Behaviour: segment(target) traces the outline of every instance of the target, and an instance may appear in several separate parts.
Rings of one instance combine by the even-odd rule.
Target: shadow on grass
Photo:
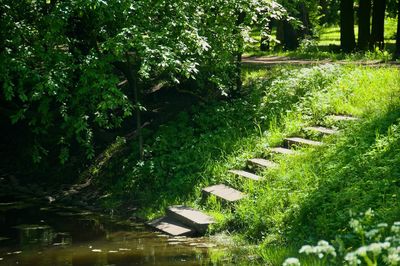
[[[152,131],[145,131],[145,159],[141,162],[137,157],[137,151],[136,140],[124,144],[121,152],[102,167],[96,182],[105,189],[112,188],[108,191],[111,195],[105,202],[105,206],[109,208],[120,208],[124,206],[134,206],[140,208],[144,212],[137,215],[144,216],[163,211],[166,206],[173,204],[183,204],[187,202],[195,202],[201,188],[222,178],[226,173],[227,168],[220,162],[225,160],[230,154],[239,154],[245,145],[249,145],[258,133],[255,127],[254,120],[260,110],[256,108],[262,100],[262,91],[253,90],[241,99],[217,102],[211,104],[194,106],[189,110],[180,112],[169,122],[165,123]]]
[[[365,52],[359,51],[352,53],[342,53],[339,44],[320,44],[309,49],[311,50],[303,50],[299,49],[291,51],[262,51],[258,50],[258,47],[248,47],[245,51],[245,56],[253,57],[254,56],[275,56],[288,57],[292,59],[322,60],[327,59],[334,61],[339,60],[358,60],[362,61],[369,60],[388,60],[389,55],[385,57],[384,52],[375,52],[369,51]],[[395,50],[395,43],[385,43],[385,49],[389,54],[393,54]]]
[[[190,110],[181,112],[173,119],[151,132],[147,132],[145,139],[145,160],[139,162],[135,155],[138,151],[133,142],[125,144],[125,152],[112,159],[101,171],[98,181],[104,188],[113,187],[109,192],[113,195],[105,202],[108,208],[115,208],[122,203],[137,206],[141,211],[140,216],[148,217],[164,210],[166,206],[174,204],[196,204],[199,200],[201,189],[210,184],[216,184],[223,181],[227,178],[227,169],[234,167],[242,167],[245,160],[240,160],[245,154],[255,156],[255,152],[261,152],[256,149],[264,131],[269,128],[271,121],[279,120],[279,115],[285,115],[287,111],[292,109],[294,104],[301,101],[310,88],[316,89],[325,86],[334,79],[333,69],[326,67],[300,72],[299,85],[282,88],[292,81],[283,82],[289,77],[287,72],[281,73],[278,67],[275,72],[271,68],[267,75],[277,77],[282,74],[282,80],[271,87],[269,79],[257,79],[257,71],[253,79],[244,90],[244,95],[240,98],[195,106]],[[246,73],[253,70],[247,68]],[[267,72],[259,72],[264,76]]]
[[[310,163],[318,177],[319,182],[316,190],[309,194],[301,204],[298,212],[292,213],[286,221],[287,225],[285,235],[287,240],[297,242],[312,241],[323,238],[334,239],[335,234],[342,234],[346,232],[350,218],[350,212],[357,214],[371,208],[377,213],[376,222],[386,222],[390,223],[400,218],[400,121],[400,106],[395,106],[388,112],[382,115],[371,118],[346,130],[342,137],[338,138],[337,142],[333,147],[316,152],[314,159],[316,161]]]

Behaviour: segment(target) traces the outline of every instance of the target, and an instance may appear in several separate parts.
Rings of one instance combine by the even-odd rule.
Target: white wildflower
[[[399,265],[400,263],[400,258],[399,254],[390,254],[389,256],[388,254],[387,261],[388,261],[390,265]]]
[[[283,262],[282,266],[299,266],[301,265],[299,260],[296,258],[288,258]]]
[[[374,216],[374,212],[370,207],[365,213],[365,217],[370,218],[372,218]]]
[[[400,263],[400,247],[396,247],[398,248],[389,248],[388,251],[388,255],[386,259],[389,265],[399,265]]]
[[[368,251],[367,247],[363,246],[361,247],[356,250],[356,254],[363,257],[367,255],[367,251]]]
[[[382,243],[381,244],[382,248],[384,249],[388,249],[391,245],[391,243],[387,241],[386,241]]]
[[[358,220],[354,219],[351,219],[349,223],[350,227],[352,228],[354,232],[359,233],[363,231],[363,228],[361,224]]]
[[[346,253],[345,260],[350,266],[355,266],[361,264],[361,262],[358,258],[356,253],[355,252],[351,252],[347,254]]]
[[[380,223],[376,226],[379,228],[384,228],[388,227],[388,224],[386,223]]]
[[[329,242],[328,242],[324,240],[320,240],[318,243],[318,246],[330,246]]]
[[[317,247],[320,253],[326,253],[328,255],[332,255],[334,258],[337,255],[335,251],[335,248],[326,241],[324,240],[322,240],[318,242],[318,246]],[[323,254],[322,257],[319,253],[319,257],[321,258],[323,257]]]
[[[381,243],[373,243],[371,244],[367,247],[367,250],[371,252],[372,252],[375,256],[380,254],[382,250],[382,248],[380,244]]]
[[[392,225],[391,230],[392,232],[396,234],[399,233],[400,233],[400,222],[396,222]]]
[[[322,258],[326,255],[324,254],[331,255],[334,257],[337,255],[334,247],[329,244],[330,243],[324,240],[320,240],[317,246],[304,245],[299,251],[299,253],[304,253],[308,255],[312,254],[316,254],[319,258]]]
[[[299,253],[304,253],[308,255],[311,254],[313,254],[315,251],[314,247],[313,247],[309,245],[304,245],[304,247],[303,245],[299,251]]]
[[[391,242],[393,239],[393,237],[389,236],[391,237],[386,237],[385,240],[385,242]]]
[[[373,229],[365,233],[365,236],[370,239],[374,238],[379,232],[379,230],[375,229]]]

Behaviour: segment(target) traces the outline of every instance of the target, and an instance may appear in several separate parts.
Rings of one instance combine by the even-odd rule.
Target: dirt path
[[[265,66],[270,67],[278,65],[312,65],[332,63],[345,65],[349,64],[353,64],[374,67],[387,67],[389,66],[400,67],[400,62],[392,61],[386,62],[379,60],[360,60],[354,61],[342,60],[320,59],[322,60],[312,59],[302,59],[292,58],[284,56],[242,56],[242,63],[250,65],[261,65]]]

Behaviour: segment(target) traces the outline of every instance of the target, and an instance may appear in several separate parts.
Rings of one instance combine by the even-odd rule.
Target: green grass
[[[378,69],[347,67],[341,67],[336,74],[340,77],[327,86],[315,87],[306,82],[308,92],[293,107],[292,111],[282,118],[280,126],[272,125],[266,137],[272,145],[280,143],[284,136],[297,135],[308,135],[300,130],[301,125],[322,124],[331,125],[333,122],[322,119],[325,113],[346,113],[362,117],[362,122],[346,126],[341,136],[325,139],[328,145],[322,148],[305,151],[301,156],[282,158],[279,170],[266,173],[266,181],[255,190],[250,190],[251,196],[240,205],[232,219],[234,226],[242,234],[253,242],[262,241],[264,247],[262,253],[266,260],[277,260],[281,262],[272,265],[280,265],[284,257],[269,250],[277,250],[276,246],[285,243],[293,248],[320,238],[327,239],[334,239],[336,234],[347,232],[350,212],[358,213],[371,208],[378,212],[377,221],[392,222],[400,216],[400,206],[398,198],[400,194],[400,173],[396,166],[400,161],[400,132],[399,71],[395,69]],[[284,89],[292,87],[301,88],[300,84],[311,75],[315,86],[325,80],[330,81],[329,72],[323,71],[315,73],[306,71],[304,76],[295,71],[282,80]],[[270,91],[283,85],[279,83],[271,85]],[[319,265],[310,262],[305,265]],[[289,252],[284,253],[288,256],[293,255]]]
[[[395,42],[397,26],[397,19],[393,18],[387,18],[385,21],[385,51],[362,52],[358,52],[350,54],[341,53],[339,50],[340,44],[340,30],[339,26],[334,26],[324,27],[320,29],[316,41],[309,42],[305,42],[300,48],[295,51],[288,51],[276,50],[264,52],[260,51],[258,42],[246,44],[245,55],[248,56],[284,56],[292,58],[305,59],[313,59],[317,60],[328,59],[335,61],[340,60],[352,61],[357,60],[376,60],[387,61],[391,59],[395,49]],[[258,31],[253,31],[251,35],[255,40],[259,41],[260,39]],[[357,40],[358,32],[358,26],[354,26],[355,34]]]
[[[260,244],[258,255],[273,265],[279,265],[287,256],[291,256],[303,244],[321,239],[332,240],[338,233],[347,233],[350,211],[357,213],[372,208],[377,212],[376,221],[392,222],[399,217],[400,173],[398,166],[400,162],[400,72],[395,68],[374,68],[351,66],[323,65],[310,68],[282,67],[267,70],[254,68],[244,69],[245,81],[245,90],[239,98],[195,106],[190,110],[182,112],[174,119],[153,132],[145,133],[145,160],[137,161],[135,142],[120,142],[121,149],[98,170],[96,181],[112,195],[104,200],[105,207],[113,209],[134,206],[140,209],[134,214],[149,219],[161,215],[167,206],[174,204],[184,204],[201,209],[215,216],[218,222],[212,229],[213,233],[225,232],[230,235],[234,235],[244,243]],[[277,158],[280,163],[279,169],[260,172],[266,180],[258,184],[248,181],[240,181],[226,172],[231,168],[245,168],[247,158],[268,156],[267,147],[280,145],[284,137],[297,135],[322,138],[302,130],[305,126],[317,124],[344,128],[338,137],[325,138],[326,146],[316,149],[305,150],[301,155]],[[204,201],[201,196],[201,188],[222,182],[236,187],[249,195],[235,209],[222,205],[214,198]],[[324,117],[330,113],[350,114],[362,117],[361,121],[351,125],[335,124]],[[310,261],[308,265],[318,265],[319,262]]]

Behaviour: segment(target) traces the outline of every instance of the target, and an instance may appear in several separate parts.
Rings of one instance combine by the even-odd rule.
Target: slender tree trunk
[[[398,0],[398,12],[397,10],[398,18],[397,28],[396,43],[396,47],[395,58],[399,58],[400,56],[400,0]]]
[[[270,42],[269,38],[268,38],[264,36],[261,39],[260,46],[260,50],[263,51],[269,51],[270,49]],[[264,30],[265,34],[271,35],[272,29],[271,30],[272,24],[273,23],[267,23],[269,24],[265,26]]]
[[[277,21],[277,31],[276,35],[277,39],[280,43],[278,47],[277,45],[276,48],[281,48],[285,50],[295,50],[299,45],[298,36],[296,31],[292,25],[287,21]]]
[[[353,0],[341,0],[340,5],[340,29],[341,49],[345,52],[351,52],[355,50],[356,45],[355,41],[354,24],[354,4]]]
[[[312,31],[312,27],[309,14],[309,11],[304,3],[300,3],[298,6],[298,10],[300,11],[300,19],[303,25],[303,29],[299,30],[298,31],[298,36],[301,38],[303,38],[308,35],[308,36],[312,36],[313,32]]]
[[[370,28],[371,24],[370,22],[371,18],[371,0],[360,0],[359,4],[358,17],[359,28],[358,37],[358,48],[363,51],[367,51],[369,47],[369,43],[371,32]]]
[[[377,47],[381,50],[385,49],[384,48],[384,22],[385,18],[386,0],[373,0],[373,4],[372,25],[372,29],[370,43],[370,49],[374,50],[376,46]]]
[[[328,16],[328,0],[320,0],[319,4],[321,7],[321,14],[323,15],[320,19],[320,23],[323,24],[327,23],[328,21],[327,14]]]
[[[284,22],[281,20],[280,20],[276,22],[277,29],[276,30],[276,38],[279,42],[279,44],[275,46],[275,49],[278,50],[282,50],[284,47],[285,40],[284,31]]]
[[[138,138],[139,153],[140,159],[144,159],[144,153],[143,140],[141,119],[140,102],[140,96],[141,94],[138,79],[138,71],[140,67],[137,56],[133,53],[128,52],[126,55],[126,62],[114,62],[114,64],[125,76],[128,82],[129,91],[133,91],[135,110],[136,130]]]
[[[238,17],[236,23],[237,28],[235,33],[238,37],[238,48],[236,56],[236,88],[238,92],[241,91],[242,87],[242,70],[241,72],[242,66],[242,59],[243,47],[243,43],[240,34],[239,26],[243,23],[246,17],[246,13],[241,11],[240,13],[239,11]]]
[[[283,22],[284,28],[284,46],[286,50],[294,50],[298,48],[299,47],[299,43],[298,36],[297,32],[293,26],[290,22],[285,21]]]
[[[140,95],[138,84],[136,77],[135,77],[133,81],[134,82],[131,87],[133,88],[134,92],[134,97],[135,105],[136,126],[138,138],[139,152],[140,159],[143,160],[144,158],[144,147],[143,140],[142,127],[141,116],[139,95]]]

